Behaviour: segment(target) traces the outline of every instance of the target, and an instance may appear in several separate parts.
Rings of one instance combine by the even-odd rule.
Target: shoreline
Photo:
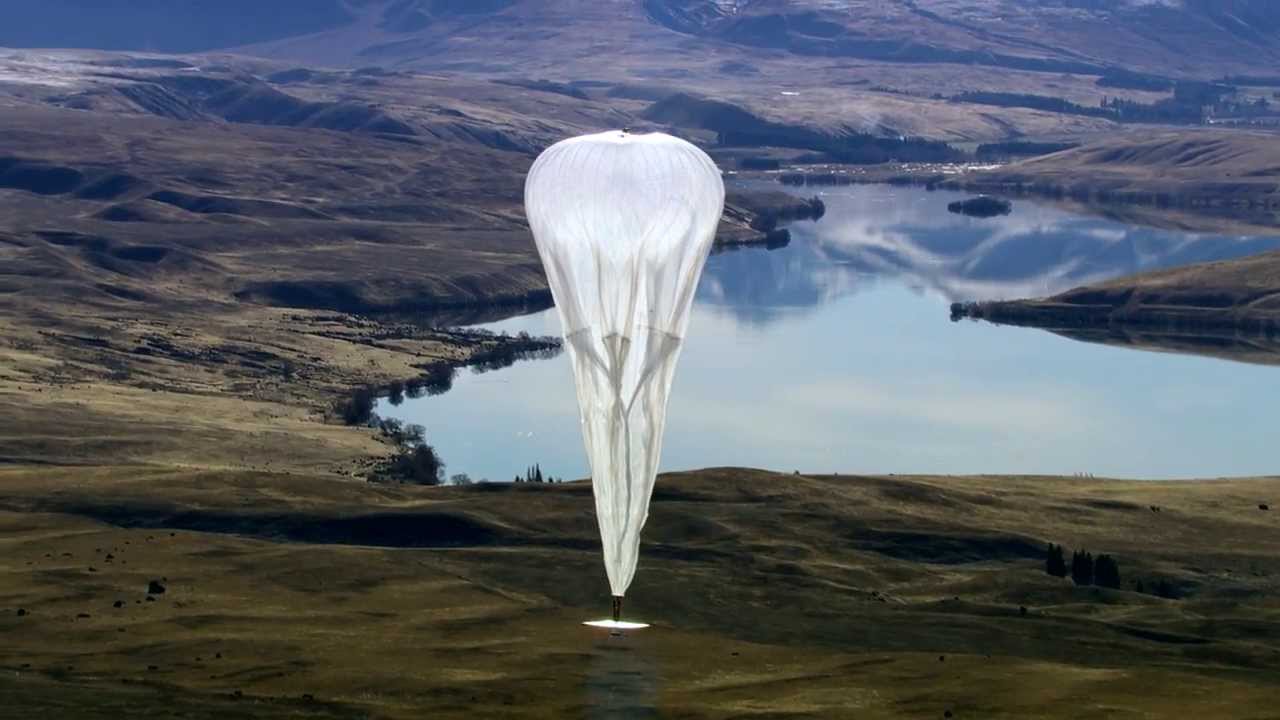
[[[979,301],[952,304],[950,308],[952,321],[963,319],[986,320],[996,324],[1053,329],[1089,328],[1100,329],[1115,327],[1162,331],[1172,334],[1234,335],[1241,334],[1270,340],[1280,336],[1280,313],[1197,307],[1147,307],[1129,308],[1112,303],[1078,304],[1045,300],[1027,299],[1006,301]]]
[[[1185,348],[1194,354],[1234,357],[1243,361],[1274,364],[1280,338],[1280,252],[1271,251],[1232,260],[1202,263],[1145,272],[1074,289],[1049,298],[960,303],[950,306],[952,321],[968,318],[1007,325],[1035,327],[1069,335],[1073,333],[1101,342],[1128,344],[1135,335],[1139,344],[1161,349]]]
[[[374,431],[335,423],[334,407],[360,388],[411,385],[430,369],[496,361],[525,340],[442,329],[462,324],[493,321],[552,306],[541,271],[511,248],[515,260],[499,270],[468,276],[469,268],[451,260],[430,286],[397,284],[393,277],[370,284],[359,276],[274,281],[280,304],[255,296],[273,288],[250,283],[228,297],[206,288],[201,265],[179,268],[185,281],[163,285],[174,300],[138,303],[126,308],[20,294],[2,296],[19,301],[0,312],[0,409],[21,432],[0,439],[0,463],[98,464],[169,463],[250,470],[272,468],[350,476],[394,451]],[[757,217],[809,205],[780,192],[736,197],[736,219],[722,226],[717,248],[777,244],[779,231],[763,232],[750,226]],[[18,249],[34,244],[20,239]]]
[[[74,278],[79,285],[15,294],[0,327],[11,345],[0,354],[15,369],[0,381],[0,409],[55,439],[34,443],[17,436],[0,445],[0,458],[59,461],[61,452],[76,460],[90,455],[77,435],[61,430],[66,423],[93,437],[112,427],[100,453],[128,460],[173,460],[202,443],[158,443],[121,418],[143,416],[143,427],[197,427],[184,413],[187,404],[213,416],[217,442],[197,448],[197,461],[230,466],[296,462],[313,469],[318,458],[344,476],[353,459],[385,455],[389,450],[371,434],[326,424],[332,405],[359,388],[409,382],[431,365],[463,365],[495,343],[437,331],[440,326],[489,321],[551,306],[545,280],[514,206],[500,205],[477,226],[351,221],[278,220],[281,230],[263,230],[270,225],[242,223],[244,235],[230,248],[213,222],[188,224],[204,255],[184,247],[169,249],[151,223],[78,222],[75,231],[32,231],[11,236],[12,252],[46,263],[61,257],[97,273]],[[730,192],[715,244],[717,252],[752,246],[775,248],[788,244],[787,223],[819,219],[826,210],[820,201],[779,187]],[[978,166],[943,162],[874,166],[815,166],[810,170],[860,182],[957,189]],[[236,450],[233,439],[255,423],[247,408],[264,417],[296,416],[304,424],[292,430],[301,438],[323,436],[327,449],[313,454],[307,441],[292,442],[291,454]],[[293,247],[284,240],[295,222],[298,233],[331,232],[313,245]],[[361,154],[401,153],[378,139],[366,139]],[[14,199],[42,219],[48,211],[34,196],[18,195]],[[408,318],[415,331],[390,338],[387,331]],[[283,138],[282,131],[263,127],[248,134],[253,138]],[[779,180],[779,173],[743,172],[730,177]],[[83,286],[107,294],[87,301]],[[245,204],[246,219],[262,208]],[[45,266],[33,264],[29,273],[50,272]],[[75,387],[95,388],[76,397]],[[332,152],[354,152],[339,143]],[[39,328],[28,319],[44,317]],[[150,162],[169,161],[158,154]]]
[[[1110,217],[1119,214],[1129,222],[1190,231],[1253,234],[1280,234],[1280,193],[1268,174],[1276,168],[1224,170],[1214,167],[1209,176],[1215,180],[1189,180],[1181,166],[1170,167],[1167,178],[1158,164],[1145,168],[1147,175],[1102,163],[1086,165],[1091,153],[1120,152],[1108,146],[1097,148],[1084,146],[1028,160],[1002,163],[977,162],[955,163],[894,163],[877,166],[837,165],[796,165],[777,171],[740,172],[741,177],[769,180],[791,187],[825,187],[865,184],[885,184],[975,194],[987,194],[1007,199],[1040,200],[1068,205],[1073,211]],[[1203,140],[1210,150],[1218,149],[1212,138]],[[1171,142],[1166,136],[1158,141]]]

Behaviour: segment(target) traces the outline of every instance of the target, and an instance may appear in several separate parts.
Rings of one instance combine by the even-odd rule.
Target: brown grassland
[[[1232,223],[1244,230],[1274,232],[1280,207],[1280,145],[1274,132],[1205,130],[1124,132],[1072,149],[965,176],[960,184],[970,189],[1034,192],[1090,202],[1102,202],[1196,211],[1203,219],[1216,218],[1218,228],[1231,229]]]
[[[1273,718],[1280,654],[1280,540],[1275,513],[1257,507],[1280,492],[1275,479],[1161,483],[1024,477],[873,477],[785,475],[729,468],[665,475],[659,482],[627,614],[654,623],[653,628],[616,639],[578,625],[605,610],[607,599],[587,483],[430,489],[378,486],[322,475],[151,466],[15,467],[0,471],[0,637],[0,717],[111,717],[815,717],[1093,718],[1097,717]],[[1167,581],[1177,598],[1075,586],[1043,573],[1043,545],[1051,541],[1117,555],[1126,583]],[[146,600],[152,579],[167,590]]]
[[[652,29],[634,7],[620,17],[662,49],[603,64],[583,39],[613,27],[609,6],[574,0],[594,25],[557,28],[537,64],[399,71],[298,70],[293,59],[324,51],[363,61],[367,35],[310,34],[257,50],[283,60],[191,56],[171,67],[103,53],[0,52],[0,718],[240,717],[783,718],[1275,718],[1280,675],[1280,480],[1269,478],[1167,482],[1025,477],[818,476],[721,467],[660,477],[627,614],[655,626],[617,639],[580,626],[608,607],[589,483],[421,488],[365,482],[370,463],[392,451],[372,430],[338,425],[331,410],[354,387],[409,379],[436,362],[458,363],[498,344],[435,327],[443,314],[545,301],[545,283],[520,210],[520,180],[537,149],[560,137],[636,121],[657,89],[716,94],[774,122],[839,134],[867,131],[971,144],[1020,138],[1093,141],[1117,129],[1109,119],[955,103],[940,96],[959,90],[1043,91],[1092,106],[1109,93],[1091,74],[791,54]],[[1274,201],[1273,135],[1182,132],[1133,149],[1133,126],[1123,144],[1092,145],[994,171],[989,182],[1063,189],[1064,177],[1094,177],[1108,193],[1199,193],[1194,178],[1244,168],[1259,174],[1207,189]],[[1049,542],[1118,558],[1123,588],[1078,587],[1042,570]],[[485,32],[526,32],[520,24],[468,26],[424,52],[464,64],[493,53]],[[787,199],[761,194],[732,198],[722,241],[758,241],[750,222]],[[557,80],[561,61],[604,79],[583,87],[527,82],[535,74]],[[933,9],[956,5],[937,0],[884,21],[909,33]],[[1255,265],[1222,281],[1253,290],[1276,275]],[[988,35],[981,25],[950,30],[953,44]],[[996,49],[1031,47],[1015,36]],[[713,142],[705,126],[688,135]]]

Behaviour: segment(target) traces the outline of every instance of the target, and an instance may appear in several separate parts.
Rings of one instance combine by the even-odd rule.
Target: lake
[[[1280,470],[1274,450],[1280,368],[1077,342],[1045,331],[949,320],[950,302],[1040,296],[1141,270],[1235,257],[1280,247],[1280,237],[1198,235],[1131,226],[1020,200],[1008,216],[978,220],[948,213],[946,205],[964,195],[868,184],[820,191],[828,212],[820,221],[793,224],[791,245],[781,249],[746,248],[713,254],[703,277],[673,390],[661,468],[669,470],[731,465],[810,473],[1091,474],[1110,477],[1181,478],[1270,474]],[[569,362],[562,356],[481,374],[461,370],[450,393],[378,406],[377,413],[422,425],[451,473],[466,473],[473,479],[509,480],[535,462],[548,474],[571,479],[587,476]],[[555,309],[482,326],[497,331],[559,334]]]

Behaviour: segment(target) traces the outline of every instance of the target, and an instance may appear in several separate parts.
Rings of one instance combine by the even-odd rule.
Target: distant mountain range
[[[168,52],[196,52],[221,49],[308,34],[350,25],[359,17],[348,2],[336,0],[86,0],[8,0],[0,4],[0,47],[82,48]]]
[[[410,67],[511,66],[533,56],[587,68],[604,56],[624,57],[648,53],[695,53],[693,39],[770,53],[907,62],[944,62],[1081,73],[1116,66],[1181,76],[1206,76],[1264,70],[1280,61],[1280,4],[1272,0],[725,0],[272,0],[8,0],[0,5],[0,46],[117,49],[182,52],[236,49],[253,54],[323,65],[393,65]]]

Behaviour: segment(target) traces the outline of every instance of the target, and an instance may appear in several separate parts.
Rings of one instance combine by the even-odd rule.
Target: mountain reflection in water
[[[887,279],[936,294],[950,302],[1048,296],[1083,285],[1146,270],[1240,257],[1280,247],[1280,237],[1227,236],[1177,233],[1073,214],[1057,208],[1019,200],[1012,215],[981,219],[948,214],[947,205],[963,195],[947,192],[928,193],[918,189],[868,185],[834,188],[821,195],[828,209],[822,221],[790,225],[793,241],[787,248],[766,253],[751,248],[719,253],[710,261],[699,289],[699,300],[721,307],[746,323],[768,323],[783,311],[821,305]]]
[[[835,188],[823,195],[828,214],[819,222],[793,224],[791,244],[779,249],[748,248],[717,253],[708,262],[672,393],[662,469],[734,465],[806,472],[1095,474],[1128,477],[1196,477],[1274,473],[1275,368],[1179,354],[1133,351],[1150,339],[1133,336],[1079,336],[1088,343],[1038,330],[949,321],[950,302],[1052,294],[1085,283],[1151,268],[1244,255],[1280,246],[1280,238],[1193,235],[1126,225],[1019,200],[1010,216],[979,220],[948,213],[945,206],[961,195],[911,188],[867,186]],[[535,462],[555,477],[579,478],[587,473],[569,364],[560,360],[526,361],[492,373],[459,372],[451,392],[378,408],[380,413],[425,425],[427,437],[449,464],[449,473],[467,473],[474,479],[508,480]],[[554,310],[487,323],[493,331],[559,334]],[[1163,347],[1217,354],[1224,345],[1181,338]]]

